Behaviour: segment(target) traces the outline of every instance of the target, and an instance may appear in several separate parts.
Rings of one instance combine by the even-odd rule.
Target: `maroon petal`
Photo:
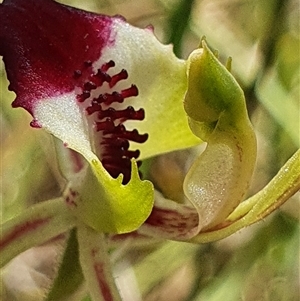
[[[35,100],[47,97],[55,96],[74,90],[76,80],[78,85],[78,78],[74,79],[74,71],[80,69],[85,62],[92,62],[99,58],[104,47],[114,43],[111,33],[112,18],[80,10],[59,4],[51,0],[5,0],[0,6],[0,54],[3,58],[10,84],[9,88],[17,94],[17,98],[13,103],[14,107],[23,107],[32,114]]]

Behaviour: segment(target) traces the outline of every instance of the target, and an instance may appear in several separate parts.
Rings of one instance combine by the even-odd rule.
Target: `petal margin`
[[[147,142],[141,145],[132,143],[133,148],[138,148],[141,152],[141,159],[150,157],[154,155],[163,153],[192,146],[201,142],[201,140],[192,134],[187,122],[187,117],[183,107],[183,102],[187,87],[187,65],[185,61],[179,59],[175,56],[171,45],[164,45],[159,42],[155,36],[152,30],[148,28],[142,29],[131,26],[121,19],[114,19],[113,24],[115,35],[114,44],[109,46],[104,50],[101,58],[102,63],[111,59],[115,60],[116,65],[127,70],[129,75],[128,81],[138,86],[139,94],[131,105],[138,107],[142,107],[145,111],[145,119],[141,122],[125,122],[128,128],[138,128],[140,132],[149,134],[149,138]],[[98,66],[102,64],[96,63]]]
[[[70,92],[74,89],[75,83],[73,72],[87,60],[95,61],[100,55],[103,48],[109,43],[114,43],[109,39],[111,31],[111,23],[112,19],[106,16],[93,14],[63,5],[51,0],[5,0],[0,6],[0,54],[3,58],[10,83],[9,89],[16,93],[17,97],[13,104],[14,107],[23,107],[33,115],[36,101]],[[93,46],[97,40],[97,47]]]
[[[132,26],[119,17],[110,17],[84,11],[63,5],[50,0],[5,0],[0,6],[0,53],[3,57],[10,83],[9,88],[17,94],[13,107],[23,107],[34,116],[33,126],[42,127],[85,156],[91,156],[89,138],[83,114],[79,110],[76,95],[79,83],[83,83],[91,74],[84,70],[81,79],[74,78],[74,73],[89,61],[94,71],[109,60],[113,60],[119,70],[126,69],[129,75],[128,80],[139,88],[139,94],[133,106],[145,108],[146,116],[144,122],[125,122],[129,129],[138,127],[141,132],[149,134],[149,140],[143,145],[137,145],[141,152],[141,159],[161,153],[194,145],[200,141],[191,132],[188,126],[182,104],[187,84],[185,62],[176,58],[172,51],[172,47],[163,45],[157,40],[150,28],[140,29]],[[132,147],[136,147],[133,142]]]

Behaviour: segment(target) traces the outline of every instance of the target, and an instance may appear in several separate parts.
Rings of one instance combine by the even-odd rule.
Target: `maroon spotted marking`
[[[187,232],[198,226],[199,221],[198,218],[198,214],[192,210],[188,210],[187,212],[181,213],[170,209],[166,209],[155,207],[148,218],[145,223],[152,226],[163,229],[167,232]]]
[[[133,96],[137,96],[138,94],[138,90],[136,86],[134,85],[133,84],[130,88],[123,90],[122,90],[121,94],[123,98],[125,98]]]
[[[77,94],[77,99],[79,102],[83,102],[90,97],[90,92],[88,91],[83,91],[82,94],[78,95]]]
[[[126,70],[124,69],[123,68],[120,72],[112,77],[110,82],[109,83],[109,87],[113,87],[121,80],[127,79],[128,78],[128,74]]]
[[[70,189],[69,190],[69,191],[67,195],[65,196],[65,200],[66,204],[73,207],[77,207],[78,206],[77,201],[78,195],[79,195],[77,191]]]
[[[145,117],[145,113],[143,109],[136,110],[131,106],[118,110],[116,106],[125,102],[127,98],[138,96],[138,89],[134,84],[120,91],[115,91],[118,83],[128,78],[127,70],[123,69],[118,73],[112,75],[111,69],[116,66],[112,60],[102,65],[96,72],[89,75],[87,80],[82,85],[82,92],[77,95],[77,102],[85,104],[85,110],[88,117],[94,119],[94,130],[101,135],[99,148],[101,153],[97,154],[100,158],[103,165],[113,178],[117,178],[122,172],[123,176],[123,184],[129,183],[131,175],[131,158],[137,159],[140,154],[139,150],[129,150],[130,145],[130,141],[140,143],[144,143],[148,138],[148,134],[141,134],[135,129],[131,131],[127,130],[123,123],[128,120],[138,120],[142,121]],[[76,70],[73,75],[74,79],[81,77],[86,70],[92,67],[91,62],[87,61],[83,65],[84,70]],[[102,88],[107,90],[99,94],[96,89],[102,87],[104,83],[108,83],[106,87]],[[141,164],[138,160],[138,167]],[[110,70],[110,74],[106,73]]]
[[[115,65],[114,61],[110,60],[110,61],[102,65],[100,69],[102,72],[106,72],[107,71],[111,68],[115,66]]]

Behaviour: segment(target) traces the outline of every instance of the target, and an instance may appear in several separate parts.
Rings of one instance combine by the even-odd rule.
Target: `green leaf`
[[[68,242],[67,247],[63,256],[62,262],[58,272],[58,274],[46,300],[47,301],[52,301],[65,300],[77,291],[79,286],[83,281],[83,276],[80,265],[79,260],[78,248],[78,244],[75,230],[72,230]]]
[[[174,45],[174,53],[179,57],[181,57],[182,47],[182,41],[185,33],[189,26],[189,21],[191,17],[191,14],[193,6],[195,1],[193,0],[180,0],[177,6],[171,12],[168,22],[169,23],[169,27],[167,32],[169,33],[168,43],[170,43]]]

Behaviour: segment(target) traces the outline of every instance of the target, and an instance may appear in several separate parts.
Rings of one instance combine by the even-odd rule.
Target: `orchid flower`
[[[200,49],[195,50],[186,62],[176,58],[171,47],[160,44],[154,36],[152,28],[141,29],[131,26],[122,17],[110,17],[80,10],[56,3],[52,0],[5,0],[0,6],[0,50],[10,83],[9,88],[17,94],[12,107],[23,107],[34,117],[31,126],[44,129],[55,137],[59,165],[67,183],[61,197],[36,204],[2,225],[0,245],[0,259],[2,267],[23,251],[51,240],[59,240],[71,231],[69,241],[77,241],[80,263],[92,300],[121,300],[112,276],[107,247],[108,240],[125,240],[129,237],[168,239],[198,242],[207,242],[223,238],[246,226],[259,220],[275,209],[299,189],[299,152],[286,164],[272,183],[259,193],[242,203],[250,183],[256,159],[256,141],[254,132],[248,119],[243,92],[233,77],[203,41]],[[141,180],[140,163],[143,159],[174,150],[185,148],[198,144],[201,140],[207,142],[207,148],[193,164],[185,179],[184,190],[190,204],[180,204],[163,197],[148,180]]]

